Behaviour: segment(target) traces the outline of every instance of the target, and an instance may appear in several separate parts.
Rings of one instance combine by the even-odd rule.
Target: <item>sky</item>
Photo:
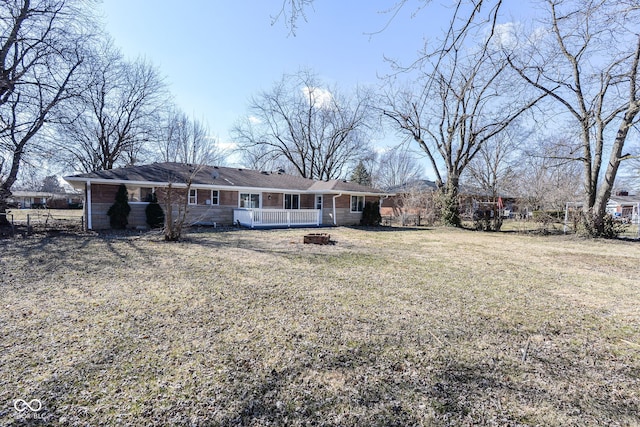
[[[188,114],[207,123],[213,135],[225,145],[230,142],[229,131],[240,118],[247,114],[249,97],[268,89],[286,73],[294,73],[303,68],[312,70],[325,82],[346,92],[358,85],[380,85],[379,76],[389,73],[390,67],[384,56],[406,63],[414,60],[427,37],[437,37],[447,25],[451,10],[434,4],[416,13],[421,1],[411,0],[389,24],[392,15],[385,12],[396,0],[316,0],[312,8],[307,10],[307,21],[300,20],[294,37],[282,20],[272,25],[272,17],[278,13],[283,0],[184,0],[180,2],[173,0],[102,0],[102,13],[106,29],[126,56],[132,59],[141,56],[154,63],[165,77],[177,105]],[[397,144],[401,141],[391,133],[374,142],[380,146]]]

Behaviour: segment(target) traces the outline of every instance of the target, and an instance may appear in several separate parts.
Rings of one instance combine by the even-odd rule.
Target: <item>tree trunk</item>
[[[164,194],[165,213],[165,222],[164,233],[166,241],[172,241],[173,231],[172,233],[174,223],[173,219],[172,198],[173,187],[170,182]]]
[[[17,179],[18,172],[22,154],[22,147],[17,148],[19,149],[14,150],[11,169],[7,177],[0,186],[0,225],[8,225],[9,223],[6,214],[8,206],[7,199],[12,195],[11,188]]]
[[[628,109],[616,135],[615,141],[612,147],[609,162],[602,182],[589,215],[586,220],[590,222],[588,229],[594,237],[612,237],[605,228],[606,207],[613,190],[618,170],[621,162],[622,152],[629,131],[640,109],[640,105],[636,103],[634,108],[632,107]]]
[[[185,191],[184,197],[181,197],[180,193],[174,194],[176,188],[169,184],[165,197],[165,209],[166,213],[165,218],[166,220],[164,233],[165,241],[170,241],[174,242],[180,240],[184,224],[187,218],[189,198],[189,194],[191,186],[191,177]],[[174,202],[178,208],[176,215],[174,216],[173,208]]]
[[[457,227],[461,227],[461,221],[459,209],[459,202],[458,198],[459,192],[459,177],[449,177],[445,186],[440,189],[441,192],[439,208],[443,225],[448,226]]]
[[[11,192],[5,189],[3,185],[0,189],[0,226],[10,225],[6,214],[7,212],[7,199],[11,196]]]

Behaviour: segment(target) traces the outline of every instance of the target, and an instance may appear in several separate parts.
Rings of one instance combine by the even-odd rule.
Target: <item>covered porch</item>
[[[321,210],[313,209],[234,209],[233,218],[233,222],[242,226],[251,228],[260,227],[268,228],[269,227],[292,227],[313,226],[317,227],[321,225]]]

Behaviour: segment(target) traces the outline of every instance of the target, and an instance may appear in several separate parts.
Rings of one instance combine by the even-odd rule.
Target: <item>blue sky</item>
[[[213,134],[225,142],[229,141],[228,131],[238,119],[247,112],[248,99],[259,91],[268,89],[285,73],[292,73],[306,67],[316,72],[322,80],[346,91],[358,84],[381,84],[377,76],[389,72],[389,64],[383,60],[384,55],[407,63],[415,58],[426,37],[436,37],[447,26],[451,10],[434,3],[413,16],[421,1],[410,2],[388,27],[384,28],[391,16],[383,12],[397,2],[390,0],[345,1],[341,0],[317,0],[308,13],[308,22],[300,21],[296,36],[291,36],[283,21],[272,24],[271,17],[277,13],[282,4],[281,0],[237,0],[233,1],[211,0],[187,0],[180,2],[165,0],[148,1],[136,0],[104,0],[102,5],[106,29],[127,57],[143,56],[155,64],[166,78],[177,104],[187,113],[207,122]],[[400,142],[389,134],[383,143],[387,145]],[[366,35],[384,29],[379,34]]]

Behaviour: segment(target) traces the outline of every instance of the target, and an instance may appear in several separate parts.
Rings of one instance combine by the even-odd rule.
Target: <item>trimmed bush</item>
[[[379,226],[382,219],[380,213],[379,202],[366,202],[362,212],[362,217],[360,223],[364,226]]]
[[[160,228],[164,226],[165,217],[164,212],[157,200],[157,197],[155,193],[151,193],[149,203],[145,209],[146,219],[147,224],[152,228]]]
[[[113,229],[125,229],[128,224],[128,216],[131,210],[128,201],[128,193],[125,185],[121,184],[118,189],[115,200],[115,202],[108,210],[107,214],[110,218],[110,224]]]

